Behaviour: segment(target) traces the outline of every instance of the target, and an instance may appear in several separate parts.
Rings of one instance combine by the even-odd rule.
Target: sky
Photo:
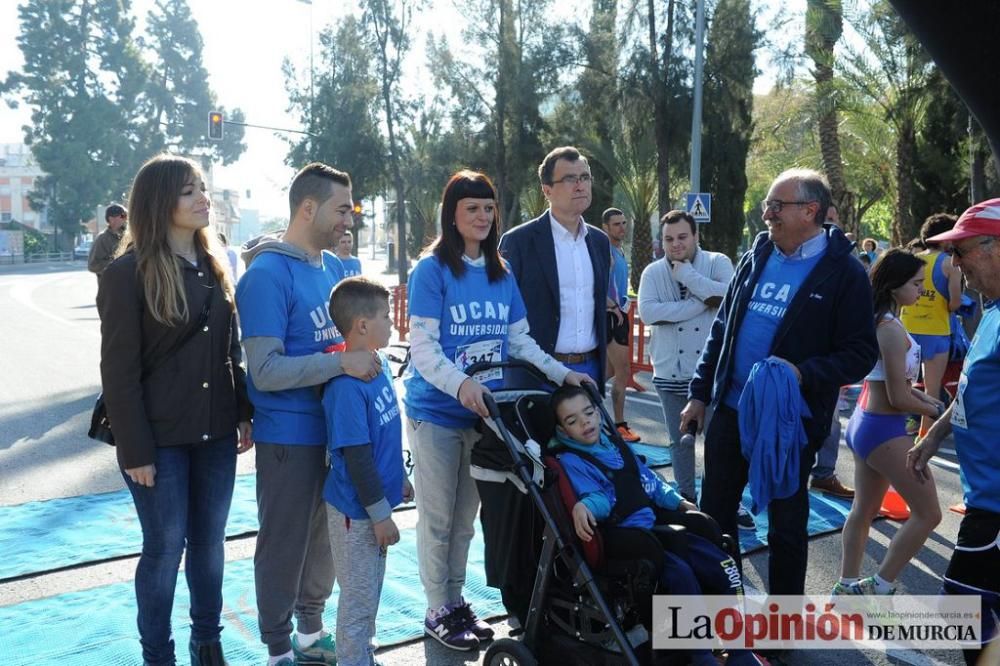
[[[287,110],[287,98],[281,66],[287,56],[303,75],[309,70],[310,45],[324,26],[333,23],[346,12],[357,12],[354,0],[314,0],[310,6],[301,0],[187,0],[205,41],[203,59],[212,87],[221,103],[228,108],[240,107],[245,113],[247,123],[293,129],[299,128],[298,119]],[[287,216],[286,187],[294,171],[283,163],[289,145],[270,130],[247,128],[245,138],[247,149],[235,165],[216,168],[214,186],[252,194],[241,202],[243,208],[258,209],[263,218]],[[452,0],[435,0],[416,20],[417,44],[422,44],[427,30],[443,31],[453,46],[458,46],[463,19]],[[0,0],[0,79],[11,69],[20,69],[24,60],[16,42],[19,26],[16,0]],[[0,102],[0,143],[22,143],[21,126],[31,121],[27,107],[12,110]],[[429,81],[420,56],[415,58],[407,77],[417,85]],[[555,11],[570,16],[587,3],[582,0],[555,0]],[[132,0],[133,11],[140,29],[153,0]],[[769,88],[774,74],[765,71],[754,88],[759,92]],[[790,11],[800,17],[804,12],[805,0],[792,0]],[[801,34],[801,27],[785,26],[791,34]],[[758,68],[769,70],[759,57]],[[349,165],[337,165],[350,170]]]

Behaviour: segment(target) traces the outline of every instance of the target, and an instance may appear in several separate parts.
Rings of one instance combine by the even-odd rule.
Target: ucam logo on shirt
[[[490,301],[472,301],[465,303],[460,303],[449,306],[450,317],[449,334],[456,336],[506,335],[510,309],[509,304]],[[468,323],[482,321],[483,323]],[[486,323],[491,321],[496,323]]]
[[[759,314],[779,319],[783,317],[787,309],[787,305],[793,293],[791,283],[760,282],[754,286],[748,310]]]
[[[316,329],[314,332],[314,341],[317,342],[337,340],[342,337],[340,333],[328,315],[328,304],[322,306],[318,306],[310,312],[310,317]]]
[[[376,409],[379,415],[379,425],[384,426],[400,415],[397,401],[391,385],[387,385],[382,388],[379,395],[375,398],[374,403]]]

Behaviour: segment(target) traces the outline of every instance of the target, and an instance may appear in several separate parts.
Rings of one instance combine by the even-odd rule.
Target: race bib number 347
[[[455,357],[455,363],[460,370],[465,371],[475,363],[500,363],[502,359],[502,340],[484,340],[457,347]],[[474,379],[481,384],[491,381],[502,380],[503,376],[503,369],[498,367],[478,372],[473,375]]]

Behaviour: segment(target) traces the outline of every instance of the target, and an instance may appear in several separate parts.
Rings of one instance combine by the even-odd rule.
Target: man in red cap
[[[952,432],[961,469],[967,511],[959,530],[956,546],[944,578],[943,588],[946,594],[979,595],[982,599],[982,644],[970,646],[965,652],[966,663],[975,665],[986,643],[1000,641],[996,619],[1000,616],[1000,447],[996,442],[1000,428],[1000,276],[1000,199],[992,199],[968,208],[951,231],[934,236],[928,240],[951,243],[952,264],[961,270],[970,287],[980,292],[984,300],[984,314],[965,360],[955,399],[948,409],[908,454],[908,466],[921,482],[928,478],[927,463],[938,450],[943,439]]]

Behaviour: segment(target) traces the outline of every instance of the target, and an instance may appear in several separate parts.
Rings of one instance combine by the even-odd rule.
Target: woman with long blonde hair
[[[198,167],[188,159],[161,154],[145,163],[136,174],[128,201],[130,224],[115,261],[108,266],[100,283],[97,302],[101,318],[101,374],[106,407],[116,443],[118,463],[134,501],[143,534],[143,544],[135,578],[139,631],[145,665],[175,664],[170,618],[179,563],[186,550],[185,574],[190,592],[192,629],[189,649],[192,665],[215,666],[226,664],[220,645],[225,526],[233,490],[237,454],[250,449],[252,408],[246,394],[231,278],[214,233],[209,230],[211,202]]]

